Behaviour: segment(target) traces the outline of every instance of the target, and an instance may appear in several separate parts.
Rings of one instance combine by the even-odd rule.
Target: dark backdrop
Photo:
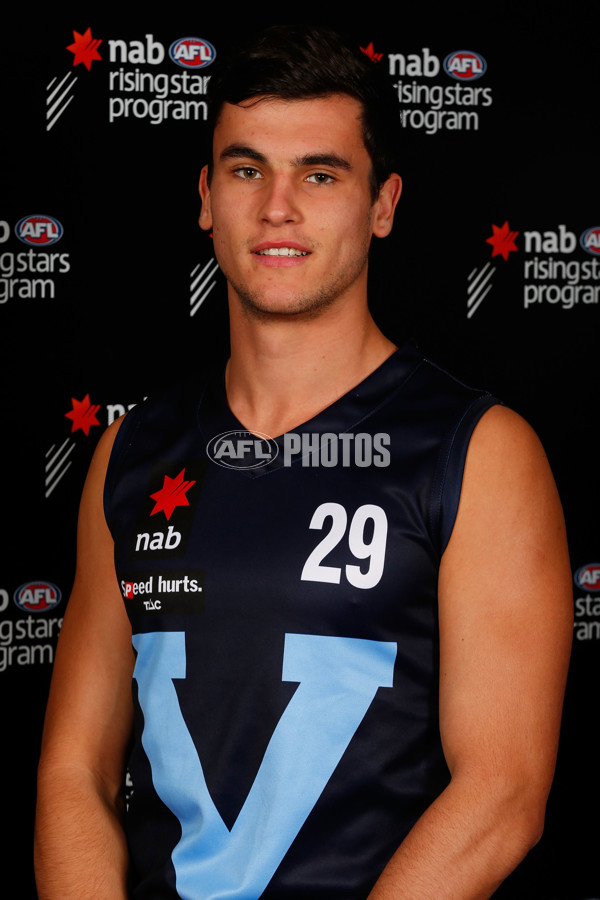
[[[187,68],[169,58],[170,45],[190,36],[209,42],[219,55],[258,11],[241,15],[147,15],[131,26],[118,17],[53,15],[13,24],[2,37],[3,155],[0,215],[0,309],[2,410],[2,559],[0,567],[0,671],[5,871],[20,884],[18,897],[34,898],[30,847],[40,734],[55,644],[73,576],[75,523],[80,490],[98,435],[112,419],[156,387],[198,368],[227,348],[224,283],[213,261],[211,240],[198,229],[197,179],[204,156],[203,79],[210,75],[209,48],[184,51]],[[508,5],[478,17],[463,13],[442,24],[429,9],[394,16],[370,5],[350,26],[357,43],[373,54],[398,92],[403,125],[402,174],[405,186],[394,234],[374,248],[370,292],[374,314],[391,338],[415,340],[427,354],[469,383],[488,388],[532,422],[547,450],[564,501],[574,576],[575,637],[558,768],[544,839],[500,892],[502,897],[583,900],[600,896],[597,812],[600,793],[596,726],[600,651],[600,547],[595,502],[599,497],[597,352],[600,301],[600,212],[597,165],[598,71],[594,14],[582,6],[557,15],[543,3],[518,12]]]

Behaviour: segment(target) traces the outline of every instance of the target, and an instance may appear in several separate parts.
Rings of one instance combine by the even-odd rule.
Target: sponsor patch
[[[119,583],[128,614],[133,619],[142,614],[196,614],[204,611],[204,569],[179,569],[166,572],[149,571],[139,572],[121,579]]]

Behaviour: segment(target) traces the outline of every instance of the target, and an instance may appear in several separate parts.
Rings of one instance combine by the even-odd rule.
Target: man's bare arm
[[[523,419],[499,406],[487,412],[475,430],[468,453],[459,510],[453,534],[441,564],[439,591],[440,637],[440,723],[442,742],[452,778],[447,788],[418,821],[373,887],[369,900],[482,900],[488,898],[537,841],[542,833],[546,801],[554,771],[563,695],[572,634],[572,597],[570,573],[562,513],[552,477],[540,443]]]
[[[132,723],[131,682],[133,659],[130,630],[114,570],[113,543],[103,515],[102,497],[106,468],[117,427],[117,422],[102,437],[90,468],[82,497],[78,530],[77,574],[59,640],[46,718],[38,778],[35,860],[39,900],[126,900],[127,850],[121,823],[121,792],[124,776],[125,754]]]

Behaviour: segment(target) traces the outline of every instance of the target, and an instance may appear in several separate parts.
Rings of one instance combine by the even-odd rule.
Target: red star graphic
[[[518,248],[514,242],[519,232],[509,230],[508,221],[506,221],[501,228],[492,223],[493,234],[485,241],[493,246],[492,258],[500,254],[507,262],[510,252],[517,252]]]
[[[70,45],[66,48],[74,54],[73,66],[83,63],[89,72],[92,62],[96,60],[101,61],[102,59],[97,50],[98,46],[102,43],[102,39],[93,39],[90,27],[83,34],[73,31],[74,43]]]
[[[72,420],[71,434],[80,429],[84,432],[86,436],[89,435],[90,428],[95,425],[101,425],[96,416],[100,408],[100,405],[91,403],[89,393],[81,401],[71,398],[73,409],[64,416]]]
[[[150,515],[163,511],[168,521],[177,506],[189,506],[189,502],[186,496],[187,491],[195,484],[195,480],[189,481],[184,481],[185,468],[174,478],[165,475],[162,489],[149,496],[156,501],[155,506]]]
[[[370,42],[366,48],[360,47],[361,51],[367,56],[374,62],[378,62],[382,59],[383,55],[382,53],[375,53],[374,48],[373,42]]]

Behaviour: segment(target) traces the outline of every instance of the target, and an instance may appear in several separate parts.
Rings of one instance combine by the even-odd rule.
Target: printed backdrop
[[[93,448],[107,424],[158,386],[193,372],[228,349],[224,281],[214,260],[210,238],[198,229],[198,172],[205,159],[206,86],[220,55],[243,28],[216,16],[149,16],[130,27],[118,17],[56,15],[5,29],[2,48],[3,157],[0,205],[0,317],[2,382],[3,553],[0,567],[0,671],[5,871],[19,883],[18,897],[35,898],[30,849],[40,735],[55,646],[73,577],[75,528],[79,495]],[[541,900],[588,900],[600,897],[597,855],[600,790],[597,731],[600,660],[600,538],[596,506],[599,494],[597,341],[600,318],[600,207],[597,175],[597,23],[589,9],[555,15],[546,4],[531,4],[537,13],[498,8],[484,20],[464,16],[443,26],[428,12],[393,18],[374,7],[353,26],[353,39],[390,78],[402,123],[404,192],[394,234],[373,249],[370,295],[375,318],[395,341],[413,338],[428,355],[469,383],[488,388],[532,422],[547,450],[562,496],[570,539],[575,607],[574,645],[558,768],[544,838],[497,896]]]

